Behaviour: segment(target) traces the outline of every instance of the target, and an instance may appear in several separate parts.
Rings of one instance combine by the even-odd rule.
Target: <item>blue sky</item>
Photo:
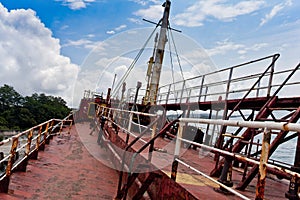
[[[63,95],[68,102],[71,100],[72,86],[86,58],[92,50],[104,41],[125,31],[139,28],[152,27],[154,26],[141,20],[145,18],[156,22],[161,18],[163,0],[46,0],[5,0],[0,2],[0,56],[4,73],[0,74],[1,84],[7,83],[15,87],[20,93],[29,94],[36,92],[43,92],[56,95]],[[207,53],[217,68],[221,68],[276,53],[281,53],[281,58],[279,64],[283,67],[293,67],[299,62],[300,42],[299,38],[300,32],[300,2],[295,0],[254,0],[250,1],[244,0],[240,1],[218,0],[172,0],[170,22],[172,27],[181,30],[183,34],[195,40]]]

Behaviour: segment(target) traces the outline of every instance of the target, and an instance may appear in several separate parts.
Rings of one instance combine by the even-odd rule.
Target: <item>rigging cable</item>
[[[182,67],[180,63],[180,59],[178,53],[175,42],[172,32],[170,31],[171,36],[173,44],[177,59],[181,74],[181,75],[183,79],[184,80],[185,80],[184,77]]]
[[[180,69],[180,71],[183,81],[185,80],[182,67],[181,65],[180,58],[178,54],[177,48],[175,42],[174,37],[172,33],[172,31],[170,31],[171,38],[174,48],[177,59],[178,64]],[[187,89],[186,84],[185,86],[185,82],[182,84],[184,84],[182,89]],[[174,86],[174,97],[175,95],[175,84]],[[176,97],[175,97],[176,99],[178,98]],[[169,29],[171,30],[170,27]]]
[[[176,91],[175,86],[174,70],[173,60],[172,57],[171,44],[169,41],[168,45],[169,43],[169,50],[170,54],[169,52],[170,56],[171,68],[172,74],[171,72],[172,76],[173,84],[174,96],[176,102],[177,100],[177,95],[175,91]],[[168,32],[168,39],[169,37],[170,39],[170,34],[169,32],[171,32],[170,28]]]
[[[130,65],[128,69],[119,82],[114,90],[113,89],[112,96],[115,96],[118,92],[118,91],[121,87],[123,83],[126,79],[133,68],[142,54],[146,46],[152,37],[154,33],[159,25],[157,25],[148,38],[144,44],[141,49],[138,53],[136,57],[135,57],[133,61]]]

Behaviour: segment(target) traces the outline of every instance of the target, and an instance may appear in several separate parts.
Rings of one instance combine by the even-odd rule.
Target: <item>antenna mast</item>
[[[147,88],[149,96],[146,93],[145,100],[146,103],[150,102],[152,106],[153,105],[157,104],[156,103],[158,93],[158,89],[160,78],[162,65],[164,56],[165,46],[165,45],[167,41],[167,36],[166,34],[169,22],[169,17],[170,7],[171,3],[170,0],[166,0],[166,1],[163,5],[164,9],[163,18],[160,20],[161,24],[160,35],[159,33],[158,43],[156,48],[154,60],[154,64],[152,70],[152,74],[150,82],[149,89]]]

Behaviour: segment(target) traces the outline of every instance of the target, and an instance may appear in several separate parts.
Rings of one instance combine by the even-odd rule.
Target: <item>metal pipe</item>
[[[298,123],[275,122],[271,122],[253,121],[246,121],[226,120],[220,120],[206,119],[186,118],[180,118],[179,121],[181,122],[194,123],[213,124],[223,125],[230,126],[242,127],[255,128],[264,128],[280,130],[287,131],[293,131],[300,132],[300,124]]]
[[[238,160],[252,163],[258,165],[260,164],[260,162],[235,153],[230,152],[213,147],[208,146],[204,144],[201,144],[194,142],[181,138],[180,140],[197,146],[200,147],[213,151],[218,152],[224,155],[232,156],[234,159],[238,159]],[[281,171],[283,171],[293,176],[299,176],[300,178],[300,173],[295,172],[287,169],[284,169],[280,167],[270,164],[267,163],[266,166],[269,168]]]
[[[115,111],[120,111],[130,113],[142,115],[146,116],[155,117],[157,116],[157,114],[143,113],[144,112],[133,111],[125,110],[114,108],[109,108],[104,106],[100,106],[101,108],[106,109],[112,110]]]

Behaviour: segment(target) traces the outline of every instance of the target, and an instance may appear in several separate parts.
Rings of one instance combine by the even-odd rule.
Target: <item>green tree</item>
[[[53,118],[57,118],[61,119],[65,117],[69,114],[70,110],[67,106],[65,101],[60,97],[48,96],[44,94],[37,94],[35,93],[30,96],[22,97],[12,86],[5,85],[0,88],[0,130],[23,130],[31,127]]]
[[[35,117],[37,123],[41,123],[52,118],[57,118],[61,119],[67,116],[70,111],[70,110],[67,106],[65,101],[60,97],[47,96],[43,93],[39,95],[35,93],[30,97],[25,97],[24,106],[24,108],[27,108]]]
[[[2,112],[5,110],[15,106],[21,106],[23,101],[23,97],[16,91],[15,92],[14,88],[5,84],[3,85],[5,86],[0,87],[0,112]]]
[[[1,131],[5,131],[9,130],[9,124],[6,119],[2,116],[0,116],[0,129]]]

